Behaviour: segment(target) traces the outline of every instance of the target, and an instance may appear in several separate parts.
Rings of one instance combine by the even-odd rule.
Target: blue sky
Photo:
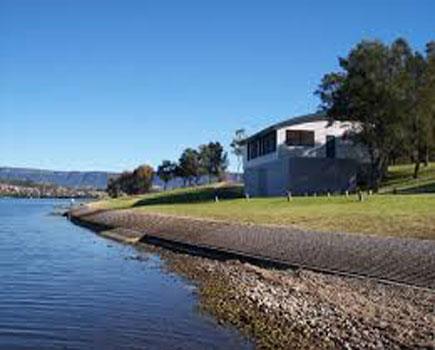
[[[228,146],[235,130],[243,127],[250,133],[279,120],[315,111],[319,102],[313,94],[323,74],[337,69],[337,57],[345,55],[359,40],[377,38],[389,42],[400,36],[407,38],[415,49],[422,50],[426,42],[435,38],[435,0],[295,1],[265,1],[117,0],[0,0],[0,166],[38,167],[61,170],[99,170],[122,171],[146,162],[157,166],[163,158],[176,160],[184,148],[216,140]]]

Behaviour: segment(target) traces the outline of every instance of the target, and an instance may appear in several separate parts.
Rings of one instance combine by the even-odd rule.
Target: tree
[[[422,162],[427,164],[429,156],[430,149],[434,139],[433,134],[434,129],[433,120],[433,112],[435,100],[435,71],[431,72],[430,61],[431,61],[429,45],[427,52],[427,58],[418,52],[412,52],[408,45],[404,42],[397,40],[392,49],[404,51],[403,60],[405,68],[403,76],[404,86],[404,98],[406,102],[404,111],[405,115],[405,130],[407,151],[415,165],[414,170],[414,178],[417,178],[419,169]]]
[[[356,142],[360,142],[367,147],[371,162],[369,181],[372,188],[377,189],[387,166],[389,156],[394,149],[404,141],[406,128],[404,121],[407,103],[404,92],[406,85],[406,58],[409,53],[405,40],[399,39],[389,47],[378,41],[362,41],[349,53],[348,57],[339,59],[339,63],[342,71],[325,75],[317,92],[322,101],[322,108],[332,120],[343,120],[355,122],[353,135]]]
[[[427,167],[430,155],[430,152],[435,150],[435,41],[430,41],[426,47],[426,67],[422,81],[423,85],[421,95],[422,110],[421,110],[423,121],[424,119],[423,146],[423,153],[419,156]]]
[[[152,186],[154,171],[152,167],[148,165],[142,165],[137,168],[132,172],[123,172],[118,178],[110,180],[108,186],[107,191],[111,197],[117,197],[123,193],[128,194],[138,194],[145,193],[149,192]]]
[[[235,135],[230,145],[232,149],[233,154],[236,156],[237,160],[237,172],[239,175],[242,163],[243,153],[243,147],[242,142],[245,138],[246,137],[245,133],[245,129],[240,129],[236,130]]]
[[[169,181],[176,177],[177,165],[177,164],[168,160],[164,160],[161,165],[158,166],[157,170],[157,174],[164,183],[164,190],[168,189],[167,188],[167,185]]]
[[[119,179],[112,178],[110,179],[109,179],[106,191],[110,197],[115,198],[119,197],[121,195],[122,191],[120,183],[118,180]]]
[[[195,179],[197,183],[201,173],[201,166],[199,152],[191,148],[185,149],[180,157],[177,172],[180,177],[183,178],[184,183],[186,186],[186,183],[192,184]]]
[[[132,173],[130,172],[125,171],[117,177],[115,178],[111,178],[109,181],[107,189],[108,194],[112,197],[118,197],[124,194],[129,194],[132,190]]]
[[[223,146],[218,142],[210,142],[209,144],[200,146],[199,150],[201,169],[202,167],[203,172],[209,176],[209,181],[211,182],[212,177],[216,177],[222,179],[228,165],[227,154],[224,150]]]
[[[138,194],[145,193],[149,192],[152,186],[154,175],[154,170],[151,166],[147,165],[142,165],[134,170],[133,175],[133,194]]]
[[[427,62],[427,79],[426,77],[427,90],[426,91],[428,104],[427,105],[427,113],[431,116],[429,125],[430,135],[429,133],[430,144],[429,151],[435,152],[435,41],[432,41],[427,44],[426,48]],[[429,155],[428,153],[424,163],[427,165],[429,160]]]

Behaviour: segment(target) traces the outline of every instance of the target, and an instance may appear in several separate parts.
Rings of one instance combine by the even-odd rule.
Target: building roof
[[[268,133],[268,132],[286,127],[292,126],[305,123],[319,121],[325,121],[329,120],[325,113],[319,112],[290,118],[286,120],[272,125],[244,139],[243,144],[255,138],[263,135]]]

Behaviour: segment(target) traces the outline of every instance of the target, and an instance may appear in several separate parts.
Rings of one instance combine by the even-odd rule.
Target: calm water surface
[[[15,199],[0,199],[0,349],[151,349],[162,350],[177,349],[196,350],[219,349],[232,350],[253,348],[237,333],[217,326],[211,318],[198,313],[192,286],[177,276],[163,272],[157,255],[144,255],[133,248],[104,239],[85,229],[73,225],[62,217],[50,215],[54,204],[63,203],[55,200]],[[145,260],[131,259],[139,255],[143,256]]]

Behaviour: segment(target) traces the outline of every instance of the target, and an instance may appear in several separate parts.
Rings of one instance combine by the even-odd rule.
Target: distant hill
[[[82,188],[86,187],[98,189],[105,189],[107,185],[108,179],[112,176],[117,176],[113,173],[94,171],[87,172],[75,171],[56,171],[37,169],[4,167],[0,167],[0,180],[15,181],[19,181],[31,183],[43,183],[71,187]]]
[[[116,178],[119,174],[115,173],[95,171],[86,172],[76,171],[55,171],[39,169],[25,168],[0,167],[0,182],[2,181],[11,184],[25,184],[30,187],[33,184],[39,184],[43,183],[76,188],[106,189],[109,178]],[[173,188],[178,188],[183,186],[183,181],[179,178],[171,180],[168,184],[168,189]],[[227,176],[230,181],[240,180],[240,174],[230,173]],[[154,181],[154,186],[163,188],[163,182],[159,177],[155,176]],[[206,184],[209,182],[207,176],[202,176],[198,184]]]

